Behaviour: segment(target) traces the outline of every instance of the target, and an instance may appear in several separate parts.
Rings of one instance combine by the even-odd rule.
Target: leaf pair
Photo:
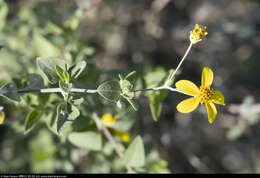
[[[120,81],[116,81],[114,80],[105,82],[98,86],[97,91],[99,95],[112,102],[116,102],[119,107],[120,107],[122,97],[127,100],[134,109],[135,110],[137,110],[137,105],[134,99],[134,93],[133,88],[134,90],[134,84],[135,76],[136,72],[134,71],[130,73],[124,78],[120,75],[119,74]]]
[[[69,122],[74,121],[78,116],[79,118],[80,112],[77,107],[73,105],[68,103],[64,104],[62,103],[57,107],[57,111],[56,126],[56,130],[58,134],[62,132],[68,121]]]
[[[68,83],[71,79],[76,79],[82,72],[85,68],[87,64],[85,61],[82,61],[77,64],[74,65],[68,69],[67,68],[67,64],[63,61],[57,58],[49,57],[42,57],[44,58],[39,57],[38,59],[37,57],[37,64],[40,70],[44,73],[48,80],[51,84],[55,84],[59,82],[60,81]]]

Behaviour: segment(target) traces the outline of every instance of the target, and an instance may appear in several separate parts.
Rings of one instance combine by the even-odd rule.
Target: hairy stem
[[[172,80],[176,73],[179,69],[183,62],[187,56],[192,46],[192,44],[191,42],[183,57],[175,70],[170,74],[168,79],[167,80],[164,85],[167,86],[168,86],[170,81]]]
[[[175,92],[181,93],[189,96],[193,96],[194,95],[190,95],[179,90],[175,88],[173,88],[169,86],[162,86],[153,88],[142,89],[138,89],[133,92],[143,92],[152,91],[165,90],[169,90]]]
[[[29,90],[25,89],[19,90],[16,92],[22,94],[31,93],[60,93],[63,91],[59,88],[45,88],[43,89],[30,89],[32,90],[28,89]],[[70,91],[74,93],[97,93],[97,90],[91,89],[86,89],[76,88],[72,88]]]
[[[46,88],[44,89],[25,89],[17,90],[17,93],[23,94],[30,93],[60,93],[63,91],[59,88]],[[166,89],[171,91],[178,92],[187,95],[189,95],[175,88],[173,88],[169,86],[161,86],[159,87],[152,88],[140,89],[134,90],[134,92],[144,92],[153,91],[164,90]],[[93,89],[88,89],[76,88],[72,88],[70,91],[70,92],[75,93],[85,93],[92,94],[97,93],[97,90]],[[189,96],[191,96],[190,94]]]

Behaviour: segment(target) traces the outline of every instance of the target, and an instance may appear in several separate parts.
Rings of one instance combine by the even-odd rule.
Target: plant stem
[[[60,93],[63,91],[59,88],[45,88],[43,89],[27,89],[29,90],[25,89],[19,90],[16,92],[22,94],[29,93]],[[72,88],[70,91],[74,93],[97,93],[97,90],[91,89],[86,89],[76,88]]]
[[[175,88],[173,88],[169,86],[162,86],[153,88],[142,89],[138,89],[133,92],[143,92],[152,91],[165,90],[163,89],[169,90],[175,92],[181,93],[189,96],[193,96],[191,95],[190,95],[179,90]]]
[[[192,46],[192,44],[191,42],[183,57],[177,67],[169,76],[167,80],[164,85],[167,86],[168,86],[169,82],[172,80],[176,73],[179,69],[183,62],[187,56]]]
[[[124,156],[123,152],[120,149],[113,137],[107,128],[103,123],[99,117],[98,117],[96,113],[93,114],[93,119],[95,120],[97,124],[101,126],[104,132],[104,134],[109,141],[112,145],[114,148],[116,152],[120,158]],[[129,174],[130,173],[134,173],[134,172],[130,166],[128,165],[125,166]]]
[[[23,94],[30,93],[60,93],[63,91],[59,88],[46,88],[44,89],[25,89],[17,90],[17,93]],[[169,86],[161,86],[159,87],[152,88],[140,89],[134,90],[134,92],[140,92],[155,91],[167,89],[168,90],[181,93],[187,95],[189,95],[175,88],[173,88]],[[92,94],[97,93],[97,90],[93,89],[88,89],[76,88],[72,88],[70,91],[70,92],[75,93],[85,93]]]

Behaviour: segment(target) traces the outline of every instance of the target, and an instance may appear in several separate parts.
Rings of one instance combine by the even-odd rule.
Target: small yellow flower
[[[202,40],[202,37],[207,35],[209,33],[205,31],[207,30],[206,29],[207,27],[205,26],[202,28],[198,26],[200,25],[196,24],[193,30],[193,31],[190,32],[190,39],[191,43],[195,44],[196,43]]]
[[[113,128],[112,128],[119,116],[118,115],[117,113],[114,117],[109,113],[107,113],[103,115],[101,119],[103,124],[108,127],[109,130],[113,136],[115,136],[119,137],[122,141],[127,143],[130,142],[131,139],[129,134],[125,132],[117,130]]]
[[[124,142],[128,143],[128,141],[129,143],[131,139],[129,134],[125,132],[121,131],[119,131],[114,129],[112,130],[111,131],[112,135],[117,136]]]
[[[5,118],[5,114],[2,110],[2,112],[0,112],[0,125],[3,124]]]
[[[101,119],[104,125],[109,126],[115,125],[114,124],[118,118],[118,114],[116,114],[113,118],[112,115],[109,113],[107,113],[103,115]]]
[[[191,98],[187,99],[183,101],[177,105],[177,110],[182,113],[188,113],[193,111],[198,107],[199,103],[201,104],[205,104],[208,114],[208,120],[211,125],[214,121],[217,114],[217,111],[215,106],[214,103],[218,104],[225,105],[224,101],[224,97],[222,93],[220,91],[216,91],[210,88],[213,81],[214,75],[212,71],[209,67],[204,67],[203,70],[202,74],[201,85],[199,89],[193,82],[186,80],[182,80],[178,81],[175,85],[177,89],[189,95],[194,96]]]

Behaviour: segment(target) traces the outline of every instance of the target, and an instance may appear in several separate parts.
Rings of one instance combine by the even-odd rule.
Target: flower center
[[[195,27],[192,32],[192,38],[196,40],[198,40],[202,39],[202,37],[207,35],[209,33],[207,32],[206,31],[206,26],[202,28],[200,27],[198,27],[200,26],[196,24]]]
[[[208,87],[201,86],[200,89],[200,93],[199,97],[200,101],[201,104],[209,102],[212,98],[213,94],[213,90]]]

